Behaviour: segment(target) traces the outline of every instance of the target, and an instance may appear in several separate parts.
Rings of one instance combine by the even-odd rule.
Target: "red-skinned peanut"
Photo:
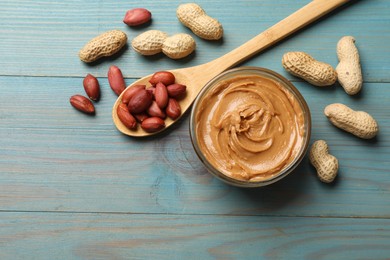
[[[100,87],[97,78],[90,74],[87,74],[83,81],[84,90],[89,98],[94,101],[98,101],[100,97]]]
[[[164,119],[166,118],[166,114],[165,113],[158,105],[156,101],[153,101],[152,103],[147,110],[147,114],[151,116],[152,117],[158,117]]]
[[[152,100],[152,95],[148,91],[144,89],[141,89],[135,93],[130,99],[128,103],[128,108],[130,112],[130,113],[137,114],[146,111],[148,107],[152,104],[153,98]]]
[[[146,119],[141,123],[142,130],[143,128],[145,131],[150,133],[157,132],[161,130],[165,127],[165,123],[164,120],[158,117],[150,117]]]
[[[72,96],[71,95],[70,101],[71,105],[78,110],[84,113],[89,114],[93,114],[95,113],[95,109],[93,103],[87,97],[77,94]]]
[[[178,99],[183,97],[186,91],[186,86],[181,84],[176,83],[174,84],[168,85],[167,88],[168,95],[173,98]]]
[[[145,89],[147,87],[144,85],[134,85],[132,86],[127,88],[123,94],[122,97],[122,103],[128,104],[128,103],[132,96],[141,89]]]
[[[166,112],[167,116],[174,120],[178,118],[181,114],[181,109],[180,105],[177,101],[177,100],[173,98],[169,98],[168,105],[167,104]]]
[[[117,66],[113,65],[109,67],[108,74],[108,78],[109,84],[111,88],[118,96],[125,90],[126,86],[123,76],[122,72],[121,71]]]
[[[161,109],[163,109],[167,106],[168,102],[168,94],[166,86],[162,83],[160,82],[156,84],[154,96],[157,104]]]
[[[167,86],[172,84],[175,83],[175,77],[173,74],[173,73],[166,71],[159,71],[155,73],[154,73],[150,79],[149,82],[154,86],[158,83],[160,82]]]
[[[148,10],[144,8],[135,8],[127,11],[123,20],[124,23],[130,26],[136,26],[141,25],[150,21],[152,16],[151,12]]]
[[[132,129],[136,129],[137,125],[137,121],[136,120],[131,113],[130,113],[126,104],[121,103],[117,108],[117,114],[120,120],[127,128]]]

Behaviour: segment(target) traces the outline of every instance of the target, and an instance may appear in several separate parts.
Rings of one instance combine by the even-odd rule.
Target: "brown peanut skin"
[[[150,117],[149,116],[147,113],[143,112],[142,113],[136,114],[134,115],[137,121],[141,123],[146,119]]]
[[[168,93],[166,87],[163,83],[160,82],[156,84],[154,96],[157,104],[161,109],[163,109],[167,106],[168,102]]]
[[[167,88],[168,96],[172,98],[179,99],[183,97],[186,91],[186,86],[181,84],[176,83],[174,84],[168,85]]]
[[[154,99],[155,97],[155,87],[153,86],[151,86],[146,89],[146,90],[150,92]]]
[[[145,89],[147,87],[144,85],[135,85],[126,89],[122,96],[122,103],[128,104],[128,103],[132,96],[141,89]]]
[[[176,120],[181,114],[181,109],[180,105],[177,100],[173,98],[169,98],[168,105],[167,104],[166,112],[167,116],[174,120]]]
[[[136,114],[141,113],[147,110],[152,103],[153,99],[151,93],[144,89],[141,89],[133,95],[129,101],[128,106],[130,113]]]
[[[117,108],[117,114],[120,120],[127,128],[132,129],[136,129],[137,127],[137,122],[136,120],[131,113],[130,113],[126,104],[121,103]]]
[[[111,88],[114,92],[118,96],[125,90],[126,86],[123,76],[122,72],[121,71],[117,66],[113,65],[109,67],[108,74],[108,78],[109,84]]]
[[[100,97],[100,86],[98,81],[97,78],[90,74],[87,74],[83,81],[84,90],[89,98],[94,101],[98,101]]]
[[[175,83],[175,77],[173,74],[173,73],[166,71],[161,71],[154,73],[149,81],[153,86],[160,82],[167,86],[172,84]]]
[[[157,132],[165,128],[165,124],[164,120],[158,117],[150,117],[146,119],[141,123],[141,128],[145,131],[151,133]]]
[[[84,113],[92,115],[93,114],[95,114],[95,109],[93,104],[89,99],[84,96],[77,94],[72,96],[71,95],[70,101],[71,105],[78,110]]]
[[[138,26],[146,23],[150,21],[152,16],[151,12],[148,10],[144,8],[135,8],[127,11],[123,20],[124,23],[130,26]]]
[[[147,114],[151,116],[152,117],[158,117],[162,119],[164,119],[166,118],[166,114],[165,113],[158,105],[156,101],[153,101],[152,103],[147,110]]]

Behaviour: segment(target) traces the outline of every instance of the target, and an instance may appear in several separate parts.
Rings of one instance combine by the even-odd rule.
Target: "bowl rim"
[[[311,135],[311,128],[312,126],[310,109],[301,93],[290,81],[280,74],[272,70],[266,68],[253,66],[243,66],[227,70],[216,76],[208,82],[205,85],[196,97],[192,106],[190,117],[189,126],[190,138],[194,149],[198,157],[205,166],[209,173],[228,184],[239,187],[252,188],[269,185],[278,181],[290,174],[298,166],[305,156],[309,146]],[[205,94],[211,88],[221,79],[225,78],[228,75],[241,72],[242,71],[252,72],[252,74],[258,74],[259,72],[263,75],[270,76],[269,78],[279,81],[289,92],[291,92],[298,101],[304,114],[305,131],[304,142],[299,152],[296,157],[287,167],[283,168],[280,172],[269,178],[261,181],[254,182],[238,180],[230,177],[222,173],[211,164],[203,154],[198,144],[198,140],[196,134],[196,125],[195,120],[197,107]]]

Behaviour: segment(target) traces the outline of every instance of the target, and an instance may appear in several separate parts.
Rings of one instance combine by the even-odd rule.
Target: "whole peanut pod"
[[[329,149],[327,143],[323,140],[319,140],[314,142],[311,148],[309,155],[309,159],[311,163],[316,169],[318,178],[325,183],[329,183],[333,181],[337,175],[339,165],[337,158],[330,154],[329,153]]]
[[[331,65],[323,62],[318,61],[308,54],[303,52],[288,52],[283,55],[282,62],[283,67],[290,73],[295,76],[299,77],[316,86],[327,86],[331,85],[335,83],[337,79],[337,74]]]
[[[150,56],[148,55],[153,55],[161,52],[162,51],[162,47],[164,42],[168,36],[166,33],[158,30],[149,30],[139,35],[133,39],[131,44],[133,49],[137,52],[143,55]]]
[[[376,121],[372,116],[367,113],[363,111],[355,111],[345,105],[339,103],[335,103],[329,105],[325,108],[324,113],[328,118],[332,124],[341,129],[361,138],[366,139],[370,139],[376,136],[379,130],[378,125]]]
[[[195,41],[190,35],[182,33],[181,33],[168,37],[163,43],[162,48],[162,52],[170,58],[173,59],[180,59],[185,57],[192,53],[195,49],[196,47],[196,43]]]
[[[111,30],[100,35],[96,37],[91,40],[80,50],[79,55],[80,60],[89,63],[95,61],[100,58],[103,57],[111,56],[119,51],[127,42],[127,35],[123,32],[119,30]]]
[[[208,40],[219,40],[223,35],[223,28],[221,24],[218,20],[207,15],[205,11],[198,5],[194,3],[188,3],[186,4],[181,4],[177,9],[176,13],[178,18],[180,22],[191,30],[195,34],[201,38]]]
[[[355,45],[355,39],[351,36],[343,36],[339,41],[337,45],[337,52],[339,63],[336,68],[338,76],[338,80],[340,84],[344,89],[346,93],[350,95],[354,95],[358,93],[361,89],[363,84],[362,72],[361,70],[360,59],[357,47]]]

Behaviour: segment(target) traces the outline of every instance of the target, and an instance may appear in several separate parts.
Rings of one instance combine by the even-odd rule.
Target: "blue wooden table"
[[[108,66],[116,65],[121,68],[128,84],[143,76],[159,70],[186,67],[204,63],[225,54],[309,2],[305,0],[196,1],[210,14],[223,24],[225,31],[223,40],[215,42],[205,41],[195,36],[176,19],[175,10],[182,1],[118,1],[68,0],[64,1],[0,0],[0,259],[390,259],[390,2],[386,0],[355,0],[263,53],[242,64],[269,68],[287,77],[302,93],[311,109],[313,126],[311,143],[319,139],[325,139],[340,163],[339,175],[333,184],[320,183],[307,157],[293,173],[278,183],[258,189],[242,189],[229,186],[210,176],[194,152],[188,132],[189,114],[185,115],[173,129],[153,138],[133,139],[118,132],[111,119],[111,109],[116,97],[107,83]],[[78,50],[93,37],[110,29],[120,29],[127,33],[129,40],[148,29],[157,29],[172,34],[182,32],[192,34],[197,43],[197,52],[182,60],[172,60],[163,55],[143,58],[128,45],[119,55],[88,66],[77,58]],[[281,56],[288,51],[305,51],[321,61],[337,66],[336,44],[343,35],[353,35],[360,52],[364,81],[362,93],[349,97],[339,85],[327,88],[315,87],[285,72],[281,64]],[[362,140],[332,126],[323,114],[324,106],[337,102],[344,103],[355,109],[367,111],[379,122],[380,134],[373,140]],[[82,81],[87,72],[97,76],[101,86],[102,98],[96,105],[96,115],[91,117],[78,112],[69,105],[69,96],[83,92]],[[127,9],[144,6],[154,14],[152,24],[131,29],[121,21]]]

